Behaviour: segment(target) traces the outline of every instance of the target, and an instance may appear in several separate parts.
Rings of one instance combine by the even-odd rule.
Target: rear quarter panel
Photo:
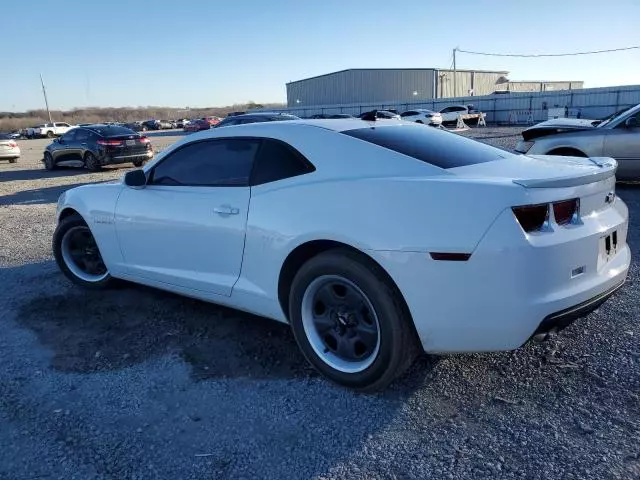
[[[553,150],[561,148],[571,148],[576,149],[582,152],[587,156],[592,157],[603,156],[604,136],[606,130],[600,131],[593,130],[573,132],[547,136],[535,139],[532,148],[526,153],[531,154],[547,154]]]

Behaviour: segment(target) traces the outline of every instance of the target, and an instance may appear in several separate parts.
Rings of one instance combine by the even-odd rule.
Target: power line
[[[460,49],[455,49],[459,52],[475,55],[489,56],[504,57],[522,57],[526,58],[547,57],[557,57],[574,56],[595,54],[625,51],[640,49],[640,45],[620,48],[581,52],[552,54],[511,54],[493,53],[469,51]]]

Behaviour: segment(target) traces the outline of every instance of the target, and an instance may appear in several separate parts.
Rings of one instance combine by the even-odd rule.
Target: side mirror
[[[124,184],[130,187],[139,189],[144,187],[147,183],[147,179],[145,173],[142,169],[136,169],[126,173],[124,177]]]
[[[626,128],[637,128],[639,125],[636,116],[632,116],[625,121],[625,124]]]

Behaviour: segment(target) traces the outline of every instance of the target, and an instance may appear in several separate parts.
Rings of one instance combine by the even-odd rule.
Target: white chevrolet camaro
[[[339,384],[366,391],[382,389],[408,367],[418,352],[470,352],[515,349],[532,338],[541,339],[594,309],[624,283],[631,260],[627,244],[628,208],[615,194],[615,159],[518,156],[444,131],[395,120],[372,122],[354,119],[258,123],[205,131],[183,138],[142,169],[128,172],[120,183],[81,186],[62,193],[57,205],[57,226],[53,240],[54,255],[63,273],[76,283],[89,288],[104,288],[119,278],[222,304],[290,324],[303,354],[321,373]]]

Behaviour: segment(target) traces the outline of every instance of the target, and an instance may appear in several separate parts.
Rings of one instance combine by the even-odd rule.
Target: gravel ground
[[[607,303],[548,343],[528,345],[514,352],[420,358],[405,377],[375,397],[355,394],[327,383],[306,366],[286,326],[223,308],[132,285],[105,293],[83,292],[64,279],[52,261],[50,244],[57,196],[65,189],[80,184],[116,179],[127,169],[117,168],[89,175],[83,171],[45,172],[38,161],[46,141],[22,141],[23,157],[17,165],[0,164],[0,276],[3,286],[0,303],[0,479],[188,478],[363,478],[470,479],[493,478],[560,479],[640,479],[640,270],[634,261],[627,285]],[[632,213],[629,241],[636,259],[640,257],[640,187],[619,186],[618,193],[628,204]],[[464,133],[504,148],[512,148],[517,138],[517,129],[485,128]],[[177,140],[176,136],[153,137],[157,150]]]

